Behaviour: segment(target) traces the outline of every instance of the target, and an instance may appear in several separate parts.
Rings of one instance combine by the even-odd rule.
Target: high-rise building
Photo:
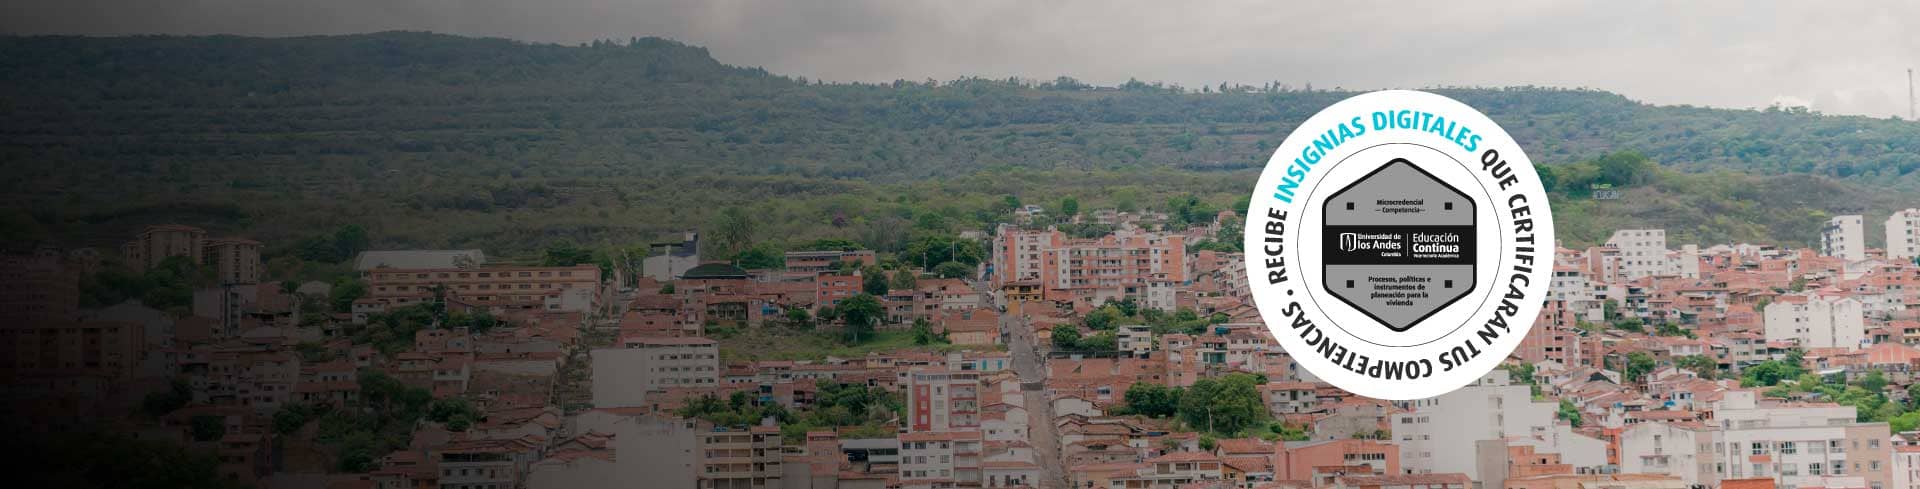
[[[1010,282],[1038,280],[1049,300],[1089,299],[1095,301],[1131,298],[1143,302],[1153,301],[1154,284],[1174,284],[1186,281],[1184,235],[1122,230],[1094,239],[1072,239],[1056,229],[1028,230],[1003,225],[994,245],[995,263],[994,283],[996,287]]]
[[[1831,218],[1822,230],[1821,242],[1823,255],[1842,258],[1850,262],[1864,260],[1866,256],[1866,246],[1863,228],[1863,217],[1859,215],[1844,215]]]
[[[782,434],[777,426],[754,426],[748,429],[715,428],[698,436],[698,489],[767,489],[782,487],[783,465]]]
[[[1888,218],[1885,224],[1886,236],[1886,254],[1889,260],[1911,260],[1920,256],[1920,209],[1910,208],[1895,212]]]
[[[1712,407],[1725,446],[1715,445],[1713,465],[1715,472],[1728,479],[1749,478],[1775,478],[1782,487],[1841,487],[1834,480],[1858,476],[1866,481],[1869,488],[1886,488],[1890,478],[1892,465],[1889,455],[1889,429],[1886,423],[1856,423],[1856,407],[1835,404],[1776,403],[1758,400],[1756,390],[1731,390]],[[1623,452],[1623,462],[1636,454]]]
[[[221,238],[204,240],[202,255],[206,264],[216,269],[218,282],[225,284],[250,284],[259,283],[262,275],[260,254],[262,245],[256,241],[244,239]]]
[[[1852,297],[1831,297],[1817,294],[1782,296],[1764,309],[1765,334],[1768,341],[1793,341],[1803,348],[1831,348],[1836,347],[1857,348],[1865,338],[1864,310],[1861,303]]]
[[[1474,383],[1438,397],[1405,402],[1407,411],[1393,415],[1391,433],[1400,448],[1400,465],[1407,474],[1464,473],[1474,480],[1484,480],[1479,468],[1476,450],[1461,448],[1482,440],[1498,440],[1520,437],[1559,453],[1563,462],[1575,469],[1599,468],[1606,465],[1606,442],[1573,433],[1571,426],[1559,423],[1555,418],[1556,404],[1551,402],[1534,402],[1529,385],[1512,383],[1506,369],[1495,369]]]
[[[908,428],[913,432],[937,432],[978,430],[980,425],[980,397],[982,372],[951,370],[935,367],[919,367],[910,371],[908,379],[907,400]]]
[[[136,239],[121,246],[123,254],[132,264],[141,269],[152,269],[168,258],[179,256],[188,258],[193,263],[198,264],[203,263],[203,242],[207,233],[199,228],[180,225],[157,225],[147,227]]]
[[[595,371],[592,384],[594,404],[599,407],[645,406],[648,393],[671,388],[709,388],[719,385],[720,367],[716,340],[698,337],[631,337],[622,339],[618,347],[593,350],[591,354]]]
[[[1621,278],[1632,279],[1665,273],[1668,269],[1668,255],[1666,235],[1664,229],[1623,229],[1615,232],[1609,239],[1606,244],[1619,250],[1618,261],[1620,272],[1627,276]]]

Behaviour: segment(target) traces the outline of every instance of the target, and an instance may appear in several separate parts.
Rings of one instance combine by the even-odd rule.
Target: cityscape
[[[1149,2],[633,1],[132,2],[125,0],[25,0],[0,6],[0,431],[22,487],[168,489],[1920,489],[1920,111],[1912,69],[1920,4],[1584,2]]]
[[[220,476],[243,485],[458,489],[644,487],[753,488],[1073,487],[1078,488],[1646,488],[1745,487],[1905,489],[1920,485],[1920,399],[1912,368],[1920,359],[1920,323],[1909,310],[1920,301],[1920,208],[1894,213],[1884,224],[1889,243],[1868,244],[1862,215],[1834,216],[1820,233],[1818,249],[1745,244],[1671,247],[1662,229],[1621,229],[1602,245],[1556,251],[1551,297],[1522,345],[1502,367],[1465,388],[1435,398],[1395,403],[1355,396],[1317,381],[1277,345],[1248,300],[1243,258],[1213,240],[1239,226],[1231,209],[1184,230],[1171,230],[1166,213],[1100,209],[1066,215],[1059,209],[1027,204],[991,234],[967,233],[939,267],[881,270],[876,252],[842,241],[784,254],[778,266],[752,269],[700,257],[710,241],[700,229],[661,239],[636,267],[492,263],[484,250],[362,250],[350,260],[358,279],[335,284],[275,282],[263,272],[260,241],[210,236],[198,227],[155,224],[129,237],[118,255],[149,271],[197,264],[219,285],[192,289],[184,317],[132,301],[80,310],[78,277],[99,263],[96,249],[8,257],[7,320],[5,339],[11,390],[31,389],[30,415],[54,431],[119,418],[128,434],[216,451]],[[793,329],[825,329],[855,346],[791,357],[753,338]],[[1087,222],[1113,227],[1111,233],[1079,239],[1058,228]]]

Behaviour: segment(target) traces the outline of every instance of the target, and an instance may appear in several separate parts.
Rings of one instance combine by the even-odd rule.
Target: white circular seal
[[[1528,333],[1547,295],[1554,258],[1553,222],[1546,193],[1531,163],[1511,137],[1483,114],[1451,98],[1425,92],[1397,90],[1367,93],[1338,102],[1305,121],[1285,140],[1268,163],[1253,194],[1246,224],[1245,253],[1252,296],[1264,320],[1289,355],[1315,377],[1356,394],[1380,399],[1401,400],[1434,397],[1473,382],[1503,361]]]

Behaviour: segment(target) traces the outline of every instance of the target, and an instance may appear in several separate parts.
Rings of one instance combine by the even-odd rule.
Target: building
[[[70,322],[78,317],[79,289],[79,276],[68,269],[57,254],[37,254],[33,255],[11,255],[0,257],[0,328]]]
[[[1606,465],[1606,442],[1573,433],[1570,426],[1561,424],[1555,419],[1556,403],[1534,402],[1529,385],[1511,383],[1506,369],[1495,369],[1474,383],[1438,397],[1406,402],[1407,412],[1395,415],[1391,432],[1401,449],[1400,462],[1407,474],[1463,473],[1475,480],[1485,480],[1490,474],[1479,474],[1475,450],[1461,448],[1477,441],[1524,437],[1554,449],[1565,463],[1576,469]]]
[[[908,375],[907,400],[908,427],[911,432],[977,431],[980,426],[980,408],[979,404],[983,371],[954,371],[933,367],[919,367],[911,370]]]
[[[1885,252],[1888,259],[1898,261],[1910,261],[1916,258],[1920,258],[1920,209],[1910,208],[1895,212],[1885,221],[1886,241]]]
[[[1768,341],[1792,341],[1804,348],[1858,348],[1865,339],[1865,321],[1862,303],[1850,297],[1827,296],[1817,292],[1809,295],[1782,296],[1764,309],[1765,335]]]
[[[697,463],[698,489],[767,489],[781,487],[783,453],[780,429],[776,426],[754,426],[748,429],[715,428],[698,436]]]
[[[791,251],[785,253],[785,270],[790,273],[817,273],[831,271],[840,268],[840,264],[850,262],[863,267],[876,265],[877,261],[875,253],[871,250],[826,250],[824,251]]]
[[[116,380],[133,378],[145,347],[143,337],[145,326],[137,323],[97,321],[79,322],[70,321],[33,324],[0,324],[0,378],[17,378],[24,375],[67,375],[76,374],[97,375]]]
[[[262,244],[253,240],[229,238],[208,239],[204,243],[202,254],[207,264],[215,269],[218,282],[225,284],[252,284],[259,283],[263,274],[263,266],[260,258]]]
[[[1823,255],[1841,258],[1849,262],[1860,261],[1866,259],[1866,245],[1863,227],[1863,215],[1842,215],[1830,219],[1822,229],[1821,242]]]
[[[490,309],[526,309],[562,312],[586,312],[597,307],[602,270],[592,264],[568,267],[510,266],[470,268],[376,268],[362,273],[368,282],[368,298],[390,306],[405,306],[433,301],[436,288],[444,286],[446,294],[459,297],[464,302]],[[571,299],[570,294],[585,294],[585,303]]]
[[[1677,477],[1690,486],[1712,487],[1718,485],[1725,467],[1718,461],[1715,446],[1725,448],[1718,427],[1695,422],[1642,422],[1627,425],[1620,436],[1620,469],[1622,473],[1643,474],[1664,474]]]
[[[154,268],[167,259],[173,257],[184,257],[196,264],[204,263],[203,254],[204,250],[202,242],[206,237],[206,232],[199,228],[180,225],[154,225],[146,228],[134,240],[122,245],[122,255],[132,264],[142,270]]]
[[[909,489],[924,488],[945,488],[964,486],[978,487],[982,485],[982,460],[984,440],[979,430],[966,431],[905,433],[899,436],[900,450],[899,474],[901,487]]]
[[[1889,430],[1885,423],[1856,423],[1856,408],[1834,404],[1799,404],[1760,402],[1755,391],[1729,391],[1713,406],[1715,420],[1719,425],[1724,446],[1715,445],[1713,467],[1724,479],[1767,477],[1776,479],[1782,487],[1852,487],[1834,479],[1853,477],[1864,479],[1870,489],[1885,489],[1891,478],[1892,462],[1889,458]],[[1623,453],[1623,462],[1630,455],[1639,455]]]
[[[465,269],[483,266],[487,263],[486,255],[481,250],[470,249],[466,250],[415,250],[363,251],[354,258],[354,269],[366,279],[376,269]]]
[[[1003,225],[994,244],[994,253],[997,258],[993,284],[997,287],[1012,282],[1031,280],[1039,282],[1047,300],[1085,300],[1097,303],[1109,299],[1118,300],[1131,298],[1141,302],[1166,301],[1167,297],[1155,299],[1153,287],[1156,283],[1171,284],[1185,282],[1186,278],[1184,235],[1123,230],[1095,239],[1071,239],[1056,229],[1028,230]]]
[[[599,408],[644,406],[649,393],[672,388],[711,387],[719,385],[721,371],[718,356],[718,343],[712,339],[697,337],[632,337],[621,340],[619,347],[595,349],[591,353],[594,370],[591,387],[595,406]]]
[[[650,250],[656,253],[645,258],[642,263],[642,275],[664,283],[678,278],[688,270],[700,265],[700,253],[701,241],[698,232],[687,231],[676,240],[657,241],[650,244]]]
[[[1901,445],[1893,447],[1891,455],[1890,482],[1887,489],[1920,489],[1920,445]]]
[[[232,238],[209,238],[204,230],[190,226],[174,225],[157,225],[148,227],[133,240],[122,245],[121,252],[128,262],[142,270],[156,268],[170,258],[182,257],[194,264],[215,267],[219,282],[229,284],[251,284],[259,282],[263,273],[261,259],[261,243],[251,240]]]
[[[1619,250],[1618,263],[1620,273],[1626,276],[1616,278],[1633,279],[1660,274],[1668,270],[1667,257],[1668,252],[1665,231],[1661,229],[1623,229],[1615,232],[1605,244]],[[1611,281],[1612,277],[1607,277],[1602,281]]]

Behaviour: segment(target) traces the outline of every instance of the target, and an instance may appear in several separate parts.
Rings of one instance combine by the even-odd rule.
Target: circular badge
[[[1546,298],[1554,256],[1553,225],[1547,196],[1531,163],[1508,134],[1480,112],[1450,98],[1425,92],[1396,90],[1361,94],[1330,106],[1299,125],[1270,159],[1252,196],[1244,240],[1250,289],[1263,319],[1290,356],[1318,379],[1361,396],[1393,400],[1433,397],[1473,382],[1500,364],[1526,336]]]

